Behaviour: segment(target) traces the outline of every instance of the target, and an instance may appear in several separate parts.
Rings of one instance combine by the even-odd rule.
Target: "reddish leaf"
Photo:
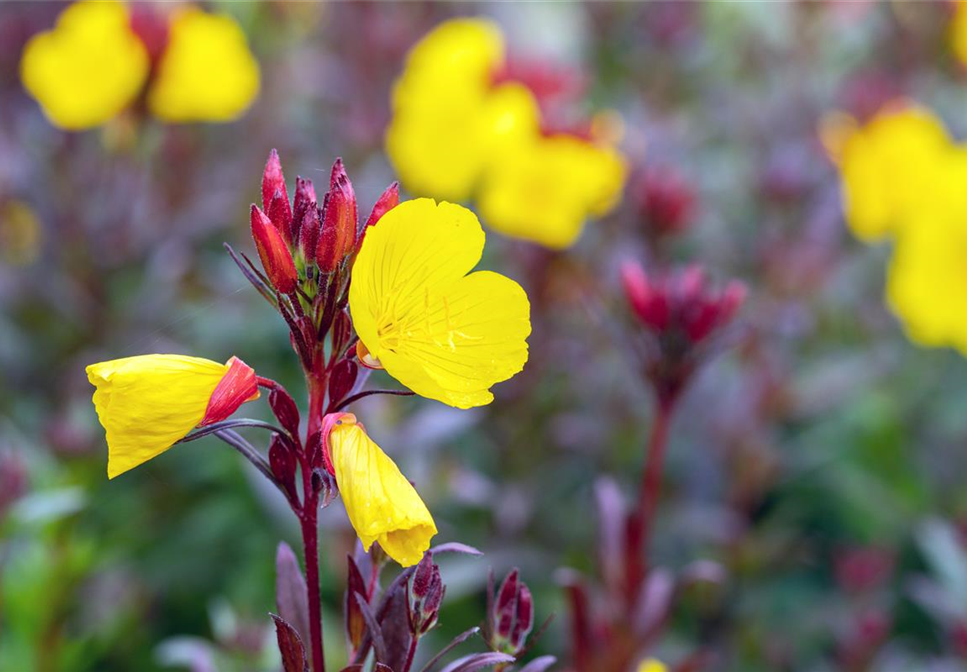
[[[282,658],[283,672],[308,672],[309,669],[303,644],[301,639],[295,629],[283,619],[274,614],[270,614],[274,621],[276,626],[278,644]]]

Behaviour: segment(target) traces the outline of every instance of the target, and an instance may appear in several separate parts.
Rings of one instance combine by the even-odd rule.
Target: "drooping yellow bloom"
[[[352,271],[349,302],[354,325],[363,345],[388,373],[418,394],[462,409],[490,403],[494,397],[488,388],[519,373],[527,359],[527,337],[530,333],[529,304],[525,291],[513,280],[491,271],[470,272],[481,259],[485,236],[475,215],[461,206],[429,199],[417,199],[399,204],[368,230]]]
[[[80,130],[97,126],[117,115],[136,98],[149,73],[149,57],[142,43],[130,28],[128,11],[122,3],[84,0],[68,6],[60,15],[54,29],[34,35],[24,48],[21,63],[21,78],[25,88],[38,102],[52,124],[68,130]]]
[[[243,403],[258,397],[258,389],[252,369],[233,356],[226,364],[189,356],[152,354],[112,360],[91,365],[86,369],[89,381],[95,386],[93,401],[100,421],[106,432],[108,447],[108,477],[113,478],[163,453],[197,426],[225,419]]]
[[[663,663],[655,659],[651,658],[641,662],[638,667],[637,672],[667,672],[667,667]]]
[[[338,414],[326,417],[325,427],[326,441],[337,484],[349,518],[367,552],[375,541],[392,558],[405,567],[413,565],[420,561],[437,529],[430,513],[419,495],[395,464],[368,435],[352,414]]]
[[[161,119],[172,122],[188,122],[201,121],[224,122],[237,118],[248,108],[258,93],[260,82],[260,73],[258,63],[249,49],[244,33],[236,22],[227,15],[208,14],[195,7],[186,7],[175,15],[170,25],[169,42],[159,62],[157,76],[149,90],[148,101],[152,112]]]
[[[626,170],[622,156],[609,144],[574,135],[543,136],[541,109],[533,92],[519,81],[494,82],[504,63],[504,42],[496,25],[481,19],[455,19],[439,25],[413,48],[392,94],[393,117],[386,133],[386,151],[404,186],[418,194],[451,201],[480,200],[485,224],[504,233],[559,249],[574,242],[587,216],[600,216],[616,203],[624,183]]]
[[[613,148],[568,135],[557,135],[549,137],[538,137],[505,153],[501,161],[491,166],[485,177],[479,196],[480,214],[489,226],[507,235],[534,241],[554,249],[562,249],[572,245],[580,234],[587,215],[605,215],[617,203],[626,178],[627,168],[623,157]]]
[[[890,306],[901,320],[910,339],[920,345],[932,347],[953,346],[967,356],[967,313],[964,309],[967,292],[967,148],[954,149],[936,172],[937,177],[930,191],[931,203],[914,214],[898,239],[888,271],[887,296]]]
[[[936,171],[942,162],[942,154],[950,148],[950,140],[942,123],[929,111],[918,107],[906,106],[902,108],[892,107],[878,114],[869,124],[853,133],[843,144],[840,166],[846,221],[857,238],[869,241],[897,233],[918,209],[929,204],[931,187],[937,178]]]

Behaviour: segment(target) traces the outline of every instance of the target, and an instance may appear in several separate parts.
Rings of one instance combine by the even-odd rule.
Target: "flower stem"
[[[402,672],[410,672],[413,663],[419,640],[418,634],[412,634],[405,665],[402,669]]]
[[[627,594],[630,606],[637,602],[641,586],[646,577],[649,543],[660,494],[664,459],[667,443],[669,423],[675,406],[675,397],[660,399],[656,402],[656,411],[647,446],[647,453],[635,510],[629,517],[626,536],[627,546],[626,570]]]
[[[303,511],[301,518],[306,568],[306,580],[307,590],[311,647],[312,668],[313,672],[325,672],[319,571],[318,530],[317,520],[318,500],[316,493],[306,495]]]

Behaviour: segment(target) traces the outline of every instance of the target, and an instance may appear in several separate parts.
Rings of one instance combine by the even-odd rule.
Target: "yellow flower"
[[[24,48],[20,68],[24,87],[38,102],[52,124],[67,130],[80,130],[97,126],[117,115],[136,98],[149,73],[149,57],[142,43],[130,28],[128,11],[122,3],[85,0],[68,6],[60,15],[54,29],[34,35]]]
[[[951,25],[951,39],[954,52],[957,58],[967,67],[967,2],[964,0],[958,0],[954,16]]]
[[[244,402],[257,398],[259,394],[253,369],[234,357],[225,364],[195,357],[153,354],[113,360],[90,365],[86,370],[89,380],[95,387],[93,401],[100,421],[106,432],[109,456],[107,469],[109,478],[113,478],[163,453],[197,426],[210,424],[224,419],[230,415]]]
[[[898,232],[913,212],[930,200],[929,193],[936,178],[935,171],[945,150],[950,147],[950,140],[941,122],[928,110],[910,106],[899,109],[892,107],[877,115],[868,125],[852,134],[843,144],[840,166],[846,221],[858,238],[870,241]]]
[[[161,119],[172,122],[186,122],[201,121],[224,122],[237,118],[250,106],[258,92],[260,84],[259,66],[248,47],[244,33],[230,16],[208,14],[193,6],[177,12],[171,23],[168,44],[159,62],[157,76],[150,89],[148,100],[152,112]]]
[[[667,672],[667,666],[655,659],[651,658],[641,662],[638,667],[637,672]]]
[[[513,280],[489,271],[470,272],[481,258],[485,236],[475,215],[461,206],[429,199],[417,199],[397,205],[368,230],[352,271],[349,302],[354,325],[365,350],[391,375],[418,394],[463,409],[492,402],[491,386],[520,372],[527,359],[527,337],[530,333],[529,304],[524,290]]]
[[[627,173],[623,157],[607,143],[597,143],[572,135],[542,136],[542,115],[535,94],[520,82],[494,83],[494,76],[504,64],[503,38],[494,23],[478,19],[457,19],[440,24],[413,48],[393,92],[393,116],[386,134],[386,151],[401,181],[411,192],[451,201],[466,201],[475,195],[480,201],[485,223],[503,233],[560,249],[574,243],[588,215],[603,215],[617,202]],[[612,118],[598,125],[605,134],[614,135],[621,125]]]
[[[488,226],[507,235],[530,240],[555,249],[566,248],[575,242],[588,215],[604,215],[615,206],[622,191],[627,172],[626,161],[615,149],[569,135],[557,135],[549,137],[538,137],[528,144],[523,144],[508,153],[487,172],[479,196],[480,213]]]
[[[430,513],[414,488],[394,463],[368,435],[352,414],[333,414],[326,417],[324,425],[326,443],[337,484],[349,518],[367,552],[375,541],[392,558],[405,567],[413,565],[420,561],[437,529]]]
[[[903,323],[909,338],[920,345],[931,347],[953,346],[967,356],[967,314],[964,310],[964,298],[967,294],[967,188],[967,148],[958,148],[944,161],[930,192],[931,203],[916,213],[900,235],[888,270],[887,291],[888,303]]]

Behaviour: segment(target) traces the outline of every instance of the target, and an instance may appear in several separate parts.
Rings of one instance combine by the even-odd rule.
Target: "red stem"
[[[411,641],[409,647],[406,661],[404,667],[402,668],[402,672],[409,672],[413,663],[419,639],[419,637],[415,634],[411,636]]]
[[[319,569],[318,526],[318,515],[319,505],[318,494],[312,486],[311,476],[314,465],[309,465],[309,455],[303,455],[301,468],[303,480],[304,503],[300,517],[304,547],[311,647],[313,672],[325,672]],[[320,431],[322,422],[322,412],[326,388],[326,375],[308,377],[309,397],[309,414],[306,446],[309,446],[309,437]]]
[[[652,531],[654,516],[657,509],[661,487],[664,457],[666,450],[669,424],[674,408],[674,399],[659,399],[656,404],[655,416],[647,446],[647,453],[636,507],[628,520],[626,533],[627,545],[627,596],[630,607],[637,602],[641,586],[646,576],[650,536]]]

